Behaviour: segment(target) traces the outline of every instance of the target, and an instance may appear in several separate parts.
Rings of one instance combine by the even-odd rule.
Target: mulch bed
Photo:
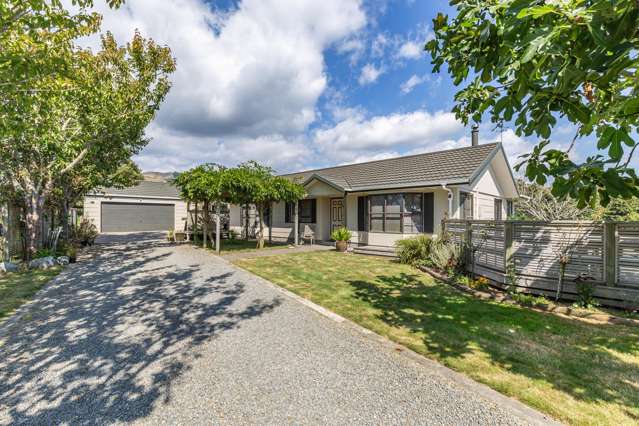
[[[549,313],[582,321],[595,324],[611,324],[632,325],[639,326],[639,320],[635,319],[620,317],[608,314],[602,313],[589,312],[582,309],[576,309],[569,306],[559,304],[549,301],[549,305],[533,306],[525,305],[515,300],[507,293],[491,287],[489,290],[479,290],[460,284],[446,274],[434,269],[424,266],[418,266],[419,269],[429,274],[435,278],[448,284],[460,291],[464,292],[480,299],[491,300],[500,303],[519,306],[543,313]]]

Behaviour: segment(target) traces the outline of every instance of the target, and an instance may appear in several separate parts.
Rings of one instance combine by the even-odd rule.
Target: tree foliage
[[[434,21],[435,38],[425,46],[432,56],[435,73],[445,64],[456,85],[463,85],[456,95],[455,115],[465,123],[472,119],[478,123],[486,112],[494,123],[514,122],[516,133],[521,136],[538,136],[541,141],[520,165],[529,179],[543,186],[551,177],[553,193],[558,196],[569,196],[577,200],[580,208],[599,200],[604,206],[613,198],[639,196],[639,180],[634,169],[629,165],[638,143],[635,138],[639,123],[639,80],[636,75],[639,64],[639,3],[635,0],[565,0],[552,2],[539,0],[451,0],[450,4],[458,10],[454,19],[440,13]],[[568,152],[547,147],[560,117],[575,125],[577,130]],[[596,138],[598,153],[579,164],[570,160],[569,152],[578,140],[591,135]]]
[[[533,183],[528,183],[520,179],[517,182],[517,186],[520,196],[515,203],[515,215],[514,219],[521,220],[553,221],[562,220],[587,220],[591,218],[592,210],[587,207],[582,209],[578,207],[577,202],[569,198],[561,199],[554,196],[549,188]]]
[[[305,191],[302,186],[288,179],[274,175],[273,170],[254,161],[249,161],[227,171],[224,176],[221,189],[226,200],[231,203],[240,205],[247,204],[255,204],[258,213],[259,229],[257,237],[257,244],[258,248],[264,247],[265,240],[264,235],[264,226],[265,212],[273,203],[282,202],[293,202],[297,201],[305,196]]]
[[[168,48],[135,34],[131,42],[122,47],[118,45],[112,35],[108,33],[102,37],[102,49],[96,53],[78,48],[74,43],[75,38],[91,34],[99,29],[100,17],[84,9],[93,3],[88,0],[74,0],[79,9],[77,13],[66,11],[59,0],[43,1],[36,0],[20,1],[11,0],[0,4],[0,145],[0,179],[13,193],[22,197],[26,210],[28,251],[36,252],[44,203],[56,188],[78,180],[103,184],[149,142],[143,131],[153,118],[170,87],[168,76],[175,70],[175,63]],[[114,0],[110,4],[117,6],[122,1]]]

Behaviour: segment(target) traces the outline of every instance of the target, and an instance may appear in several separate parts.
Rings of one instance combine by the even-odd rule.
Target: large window
[[[373,195],[369,197],[369,231],[374,232],[399,233],[416,233],[423,232],[422,199],[422,194],[405,194],[397,193],[395,194]]]
[[[299,223],[316,223],[316,199],[305,199],[299,201]],[[286,203],[285,220],[286,223],[294,223],[294,215],[295,203]]]
[[[473,198],[472,194],[465,192],[460,192],[460,203],[461,219],[468,220],[473,220],[473,213],[474,209],[473,202]]]
[[[403,233],[418,233],[423,232],[424,226],[422,212],[422,194],[404,194]]]

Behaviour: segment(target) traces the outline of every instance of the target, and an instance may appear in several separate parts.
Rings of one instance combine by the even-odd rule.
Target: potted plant
[[[346,227],[341,227],[336,229],[332,232],[331,237],[336,243],[336,250],[340,252],[345,252],[348,247],[348,243],[352,237],[352,233]]]

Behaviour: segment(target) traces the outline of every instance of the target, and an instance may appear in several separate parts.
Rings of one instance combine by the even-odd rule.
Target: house
[[[100,232],[132,232],[180,230],[184,229],[187,216],[186,202],[181,199],[177,189],[168,182],[144,180],[136,186],[124,189],[112,188],[102,189],[87,195],[84,200],[84,217],[92,221]]]
[[[475,219],[505,219],[513,210],[513,201],[518,195],[514,179],[504,149],[500,143],[478,144],[476,131],[473,131],[473,146],[448,150],[306,171],[284,175],[304,185],[308,197],[297,204],[299,229],[296,236],[294,223],[296,204],[274,204],[268,215],[266,233],[274,240],[294,240],[312,234],[317,241],[329,241],[332,229],[344,226],[353,232],[352,243],[357,246],[390,247],[399,239],[421,234],[437,234],[441,232],[441,221],[446,218]],[[242,206],[230,206],[230,227],[240,234],[248,218]]]

